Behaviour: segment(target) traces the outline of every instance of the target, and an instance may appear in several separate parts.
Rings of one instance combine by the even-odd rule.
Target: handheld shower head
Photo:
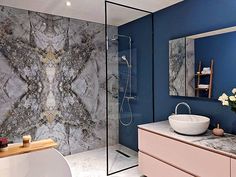
[[[123,59],[121,60],[127,61],[127,59],[125,55],[124,54],[121,58]]]
[[[126,62],[127,66],[130,67],[131,67],[125,55],[121,56],[121,59]]]

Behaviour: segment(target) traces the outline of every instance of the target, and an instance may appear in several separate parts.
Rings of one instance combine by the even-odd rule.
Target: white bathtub
[[[4,158],[0,158],[0,177],[72,177],[69,165],[68,164],[65,159],[57,150],[53,149],[49,149],[45,150],[18,155]]]

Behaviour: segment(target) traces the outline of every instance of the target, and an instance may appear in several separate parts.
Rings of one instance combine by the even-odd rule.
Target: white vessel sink
[[[169,116],[169,122],[171,127],[178,133],[186,135],[198,135],[202,134],[206,132],[208,128],[210,123],[210,119],[208,117],[195,115],[181,114],[176,114],[178,115],[173,115]]]

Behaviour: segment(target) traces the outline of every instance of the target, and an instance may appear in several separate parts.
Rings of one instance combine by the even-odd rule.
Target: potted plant
[[[232,91],[233,95],[229,96],[224,93],[223,92],[222,96],[220,96],[218,100],[221,101],[223,106],[228,106],[232,108],[230,109],[236,113],[236,89],[235,87]]]

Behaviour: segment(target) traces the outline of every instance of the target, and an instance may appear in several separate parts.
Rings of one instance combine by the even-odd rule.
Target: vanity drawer
[[[231,177],[236,177],[236,159],[231,159]]]
[[[142,173],[148,177],[193,177],[193,176],[175,168],[156,159],[143,153],[139,152],[139,168]]]
[[[186,171],[197,176],[204,177],[230,177],[230,158],[210,151],[206,150],[169,138],[153,133],[140,129],[139,130],[139,149],[140,151],[150,155],[170,164]]]

